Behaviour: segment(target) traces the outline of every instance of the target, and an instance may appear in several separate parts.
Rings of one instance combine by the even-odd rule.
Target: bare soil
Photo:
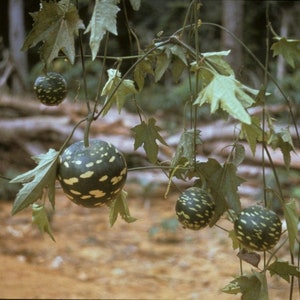
[[[61,298],[128,299],[240,299],[240,295],[230,295],[221,292],[221,288],[231,281],[239,272],[239,261],[226,232],[217,227],[209,228],[199,231],[190,231],[173,225],[168,227],[162,224],[171,224],[174,217],[174,207],[178,194],[173,191],[167,199],[163,199],[163,191],[157,190],[151,198],[142,196],[140,187],[129,183],[126,188],[129,193],[129,205],[132,216],[138,218],[136,222],[129,224],[119,218],[112,228],[108,222],[108,207],[93,209],[82,208],[72,203],[58,190],[56,201],[56,211],[52,218],[52,227],[56,242],[52,241],[47,235],[43,236],[31,223],[31,210],[26,209],[12,218],[10,214],[12,203],[0,201],[0,298],[46,298],[57,299]],[[281,279],[273,278],[270,282],[270,300],[286,299],[289,292],[289,285]],[[220,224],[225,228],[229,226],[224,219]]]

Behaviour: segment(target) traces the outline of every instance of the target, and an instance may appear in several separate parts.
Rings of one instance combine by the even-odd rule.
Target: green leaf
[[[33,158],[38,164],[34,169],[27,172],[18,176],[11,180],[11,183],[23,183],[23,187],[19,191],[14,202],[12,211],[12,215],[14,215],[36,201],[42,197],[44,188],[48,188],[48,195],[49,199],[54,209],[55,183],[56,177],[58,158],[59,152],[52,149],[48,149],[50,150],[45,154],[41,154]]]
[[[287,39],[284,37],[276,37],[277,42],[276,42],[270,47],[273,51],[273,57],[278,55],[282,55],[287,62],[291,67],[295,68],[295,64],[296,62],[300,62],[300,40],[291,39]]]
[[[156,64],[154,72],[155,74],[155,82],[158,82],[161,78],[168,68],[171,61],[171,57],[172,57],[170,50],[167,48],[156,55]]]
[[[92,61],[96,58],[100,45],[100,43],[106,31],[108,31],[117,36],[116,16],[119,10],[121,9],[117,6],[118,0],[96,0],[92,16],[88,26],[85,31],[85,33],[91,32],[90,35],[90,39],[89,43],[92,53]]]
[[[286,168],[289,169],[291,160],[291,157],[290,152],[295,150],[290,132],[289,133],[289,128],[284,128],[286,129],[282,129],[278,132],[272,132],[272,133],[269,138],[268,142],[271,146],[274,149],[279,148],[282,152]]]
[[[292,254],[294,250],[295,241],[298,233],[298,229],[299,217],[297,212],[296,203],[294,199],[293,199],[288,202],[284,204],[283,208],[284,216],[286,221],[288,234],[290,251]]]
[[[238,167],[243,161],[245,158],[245,147],[241,144],[236,144],[234,150],[234,155],[232,163],[236,166]]]
[[[154,118],[150,118],[147,124],[144,120],[140,125],[135,126],[132,130],[133,131],[135,135],[135,139],[134,148],[135,150],[139,148],[142,144],[145,150],[145,151],[148,158],[151,163],[156,163],[158,154],[158,146],[156,142],[156,140],[165,145],[167,145],[166,143],[159,133],[160,129],[161,128],[155,125],[156,121]]]
[[[223,57],[228,55],[230,53],[230,49],[229,51],[213,52],[202,53],[202,56],[213,66],[215,70],[217,70],[219,74],[227,76],[234,75],[234,72],[229,63],[225,61]]]
[[[133,81],[128,79],[122,79],[121,74],[118,70],[114,69],[107,70],[108,75],[108,79],[103,88],[101,95],[103,96],[107,96],[104,104],[105,108],[102,114],[105,115],[109,110],[114,103],[116,103],[119,113],[124,105],[126,98],[129,94],[136,94],[137,92]]]
[[[232,209],[235,213],[239,213],[241,209],[241,205],[238,193],[237,192],[237,187],[244,181],[237,174],[237,170],[235,165],[231,163],[225,163],[223,167],[220,163],[210,157],[207,162],[199,163],[197,165],[197,172],[204,176],[206,181],[207,187],[211,189],[211,193],[216,205],[216,209],[215,214],[209,226],[212,226],[216,223],[222,214],[228,209]]]
[[[75,57],[74,34],[78,34],[78,29],[84,29],[85,27],[82,21],[79,17],[76,7],[68,0],[62,0],[58,2],[53,2],[41,1],[41,8],[39,12],[31,13],[34,21],[33,27],[24,42],[22,49],[25,51],[32,47],[36,46],[40,42],[44,43],[40,49],[41,60],[49,67],[53,60],[58,57],[60,50],[64,53],[72,64],[74,63]]]
[[[268,289],[266,276],[265,272],[260,273],[258,272],[252,271],[252,274],[242,275],[238,277],[231,282],[235,283],[237,282],[237,283],[240,288],[240,292],[242,293],[242,298],[240,299],[247,300],[269,300],[268,293]]]
[[[153,75],[154,75],[153,66],[152,68],[152,63],[147,57],[137,64],[134,70],[134,79],[140,91],[141,90],[142,90],[144,86],[145,78],[148,74]]]
[[[200,130],[184,130],[184,131],[181,136],[178,144],[176,150],[175,154],[171,162],[171,168],[174,169],[178,167],[179,166],[192,166],[195,160],[195,147],[200,144],[202,144],[202,142],[200,136]],[[182,175],[187,176],[187,171],[182,172],[179,168],[179,174],[176,172],[172,175],[177,177],[178,178],[182,178]]]
[[[255,155],[257,142],[262,140],[262,130],[260,127],[260,120],[256,117],[252,117],[251,120],[251,124],[248,124],[242,123],[241,132],[242,137],[244,136],[246,139],[249,145],[253,155]]]
[[[295,276],[299,278],[300,278],[300,272],[297,267],[298,266],[292,265],[291,266],[288,262],[276,261],[275,262],[268,266],[267,270],[271,271],[270,272],[271,277],[272,276],[275,274],[279,275],[282,278],[288,282],[290,282],[290,276]]]
[[[172,61],[171,67],[172,77],[174,82],[176,83],[178,82],[181,75],[186,67],[186,66],[183,61],[179,58],[175,56]]]
[[[46,232],[51,238],[54,242],[55,241],[48,218],[47,213],[45,209],[44,205],[40,205],[35,203],[32,206],[32,222],[37,225],[42,233]]]
[[[110,210],[109,217],[110,225],[113,226],[117,219],[119,214],[127,223],[130,223],[136,221],[137,219],[131,216],[129,210],[129,208],[127,202],[127,192],[123,190],[122,190],[120,194],[118,196],[110,205]]]
[[[250,97],[247,93],[253,94],[254,96],[258,94],[258,91],[250,89],[243,85],[232,76],[227,76],[215,74],[213,78],[210,82],[198,95],[194,103],[196,105],[202,106],[205,103],[210,103],[211,107],[211,113],[215,112],[220,108],[227,112],[228,114],[246,124],[251,124],[251,119],[245,108],[250,107],[254,103],[254,99]]]

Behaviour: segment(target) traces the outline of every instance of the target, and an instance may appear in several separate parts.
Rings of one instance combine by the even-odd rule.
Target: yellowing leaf
[[[51,2],[42,1],[40,11],[30,14],[33,18],[34,22],[32,29],[26,38],[22,48],[24,51],[35,46],[40,42],[44,43],[40,49],[41,60],[46,64],[47,68],[61,51],[65,54],[71,63],[74,63],[75,55],[74,34],[78,34],[78,30],[85,28],[83,23],[78,14],[76,7],[68,0],[62,0],[58,2]]]
[[[113,104],[114,103],[118,104],[117,105],[118,111],[120,112],[125,102],[126,98],[129,94],[133,94],[137,93],[133,80],[125,79],[122,80],[121,75],[121,73],[115,69],[110,69],[107,71],[108,75],[108,79],[103,88],[101,94],[102,96],[106,95],[105,108],[103,112],[103,115],[105,115]]]
[[[283,209],[284,214],[286,221],[288,233],[289,243],[289,245],[291,253],[294,251],[294,247],[295,241],[297,237],[298,231],[299,217],[297,211],[295,200],[290,200],[289,202],[284,204]]]
[[[251,124],[251,119],[249,115],[245,109],[250,106],[254,103],[254,99],[249,96],[245,91],[252,94],[257,95],[258,91],[250,89],[243,85],[232,76],[227,76],[215,74],[213,78],[209,84],[199,93],[194,103],[196,105],[202,106],[205,103],[210,103],[211,107],[211,113],[214,113],[217,109],[221,108],[233,117],[241,121],[242,123]]]
[[[300,62],[300,40],[288,39],[287,39],[283,37],[276,37],[277,42],[274,43],[271,48],[273,51],[273,56],[282,55],[290,66],[294,68],[295,68],[295,62]]]
[[[42,233],[46,232],[50,236],[53,241],[55,241],[55,239],[52,233],[51,227],[48,218],[47,213],[44,206],[34,203],[32,206],[32,222],[37,225]]]
[[[160,141],[162,144],[166,145],[166,143],[159,133],[160,129],[159,127],[155,125],[156,121],[154,118],[150,118],[147,123],[143,121],[140,125],[135,126],[132,130],[133,131],[135,135],[135,139],[134,148],[135,150],[139,148],[142,144],[145,150],[145,151],[148,158],[151,163],[156,163],[157,159],[158,151],[158,146],[156,142],[156,140]]]
[[[118,0],[96,0],[94,8],[92,17],[88,26],[84,33],[91,32],[90,36],[90,40],[89,42],[92,53],[92,57],[93,61],[96,57],[100,46],[100,43],[106,31],[108,31],[116,35],[117,35],[116,16],[119,10],[120,10],[117,5]]]

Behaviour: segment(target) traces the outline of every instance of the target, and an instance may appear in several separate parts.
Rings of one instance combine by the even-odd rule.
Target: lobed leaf
[[[269,138],[268,142],[272,147],[274,149],[279,148],[282,152],[286,168],[289,169],[291,161],[291,157],[290,152],[295,150],[293,143],[292,137],[290,133],[288,128],[284,128],[286,129],[282,129],[278,132],[272,132],[272,133]]]
[[[90,38],[89,43],[92,53],[92,61],[96,58],[100,45],[100,43],[106,31],[108,31],[117,36],[116,16],[120,9],[117,5],[118,0],[96,0],[92,16],[88,26],[85,31],[85,33],[90,32]]]
[[[245,108],[249,107],[256,101],[246,93],[250,93],[254,95],[258,94],[257,90],[250,89],[243,85],[238,81],[232,75],[228,76],[218,74],[214,74],[213,78],[205,88],[200,92],[195,100],[194,104],[201,106],[205,103],[209,103],[211,106],[211,113],[215,112],[220,108],[227,112],[228,114],[246,124],[251,124],[251,119]]]
[[[284,37],[276,37],[277,42],[276,42],[271,46],[271,50],[273,50],[273,57],[278,55],[282,55],[286,61],[291,67],[295,68],[295,64],[296,62],[300,62],[300,40],[292,39],[287,39]]]
[[[71,63],[74,63],[75,57],[74,35],[77,34],[79,29],[84,29],[85,27],[82,21],[79,17],[76,7],[68,0],[62,0],[58,2],[49,1],[51,2],[41,1],[41,11],[30,14],[33,18],[34,22],[32,29],[26,38],[23,45],[22,50],[26,50],[37,45],[38,43],[42,42],[43,44],[40,49],[41,58],[44,63],[48,67],[61,51],[65,54]]]
[[[231,163],[225,163],[223,167],[216,159],[209,158],[207,162],[199,163],[197,165],[197,170],[203,177],[204,175],[207,185],[207,187],[211,189],[211,193],[216,205],[216,209],[215,214],[210,224],[211,227],[216,223],[222,214],[228,209],[232,209],[235,213],[239,213],[241,209],[241,205],[238,193],[237,192],[237,187],[244,181],[237,174],[237,169],[235,165]]]
[[[114,69],[107,70],[108,75],[108,79],[103,88],[101,95],[106,95],[105,108],[102,114],[105,115],[109,110],[114,103],[116,103],[119,113],[124,105],[126,98],[129,94],[136,94],[137,92],[133,81],[128,79],[122,79],[121,74],[118,70]]]
[[[27,172],[18,176],[11,180],[12,183],[23,183],[23,187],[19,191],[14,202],[12,210],[12,215],[14,215],[20,211],[36,201],[42,197],[44,189],[48,187],[48,196],[51,203],[54,208],[55,187],[56,173],[57,172],[58,154],[60,153],[50,148],[46,154],[42,154],[33,158],[39,163],[34,169]]]
[[[148,158],[151,163],[156,163],[158,154],[158,146],[156,142],[156,140],[157,140],[162,143],[162,144],[167,145],[165,141],[159,133],[161,129],[157,126],[155,125],[156,121],[154,118],[150,118],[147,124],[144,120],[140,125],[135,126],[132,130],[134,132],[135,136],[134,148],[135,150],[139,148],[142,144],[145,150],[145,151]]]
[[[270,271],[270,275],[272,276],[275,274],[276,274],[288,282],[290,282],[290,276],[295,276],[299,278],[300,278],[300,271],[299,271],[297,266],[293,265],[291,265],[287,262],[278,261],[279,260],[276,261],[270,265],[269,265],[267,269]]]

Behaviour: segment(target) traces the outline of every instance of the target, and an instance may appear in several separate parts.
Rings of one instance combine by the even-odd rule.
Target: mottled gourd
[[[58,178],[64,192],[70,200],[79,205],[86,207],[98,207],[115,199],[121,191],[126,181],[127,173],[127,166],[123,155],[115,146],[108,142],[96,139],[90,139],[88,148],[85,146],[83,141],[76,142],[65,149],[59,158],[58,171]]]
[[[177,217],[179,221],[183,226],[185,228],[193,230],[198,230],[203,228],[207,226],[210,222],[214,214],[215,210],[215,205],[209,193],[204,189],[197,187],[190,187],[183,192],[179,197],[176,203],[175,209]]]
[[[242,210],[238,216],[234,224],[234,228],[237,239],[239,240],[243,247],[247,248],[251,250],[260,251],[266,251],[272,249],[276,245],[280,238],[282,229],[282,224],[280,219],[276,213],[266,208],[261,206],[255,205],[256,206],[251,206]]]
[[[36,78],[33,88],[35,94],[42,104],[49,106],[55,106],[61,103],[65,98],[67,94],[67,83],[65,79],[60,73],[50,72],[45,75],[42,75]]]

